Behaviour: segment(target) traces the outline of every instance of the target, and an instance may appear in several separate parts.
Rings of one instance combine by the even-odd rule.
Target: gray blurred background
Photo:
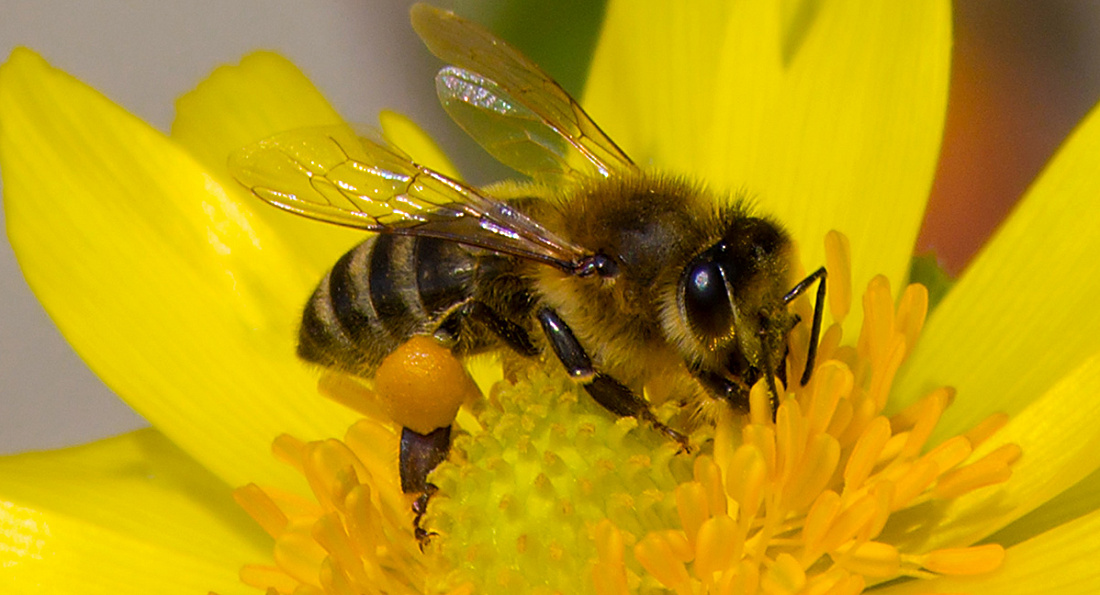
[[[18,45],[32,47],[54,65],[78,77],[163,132],[170,128],[176,98],[192,88],[218,65],[238,62],[241,56],[255,49],[277,49],[300,67],[349,121],[373,125],[381,108],[396,109],[414,118],[431,132],[475,183],[505,174],[503,168],[487,165],[488,157],[453,127],[436,102],[433,77],[440,64],[425,50],[407,22],[410,0],[328,0],[319,2],[260,0],[166,2],[29,0],[0,0],[0,60]],[[6,239],[0,242],[0,454],[69,445],[111,435],[145,425],[91,373],[58,333],[26,285]],[[485,23],[506,22],[512,25],[493,27],[509,38],[523,37],[523,48],[572,91],[579,93],[588,56],[598,28],[602,3],[579,0],[498,3],[468,0],[436,3]],[[581,50],[563,55],[555,51],[558,46]]]
[[[503,170],[489,168],[476,148],[451,128],[435,100],[432,78],[438,65],[423,49],[408,25],[406,0],[295,2],[288,0],[191,1],[178,3],[101,0],[86,2],[0,0],[0,49],[5,57],[17,44],[33,47],[54,65],[77,76],[164,132],[171,125],[174,98],[189,90],[217,66],[258,48],[277,49],[301,67],[344,116],[353,122],[373,123],[382,108],[394,108],[411,116],[433,133],[474,182],[497,177]],[[1100,96],[1100,10],[1097,3],[1081,0],[980,2],[964,0],[956,6],[956,50],[945,152],[918,251],[934,250],[948,272],[959,272],[1072,127]],[[145,425],[95,377],[65,343],[26,286],[6,240],[0,243],[0,454],[75,444]],[[598,21],[600,3],[549,0],[497,3],[470,1],[442,3],[495,28],[526,51],[572,91],[578,94]]]

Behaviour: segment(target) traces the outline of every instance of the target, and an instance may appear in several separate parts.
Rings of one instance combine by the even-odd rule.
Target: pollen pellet
[[[424,336],[414,336],[386,357],[375,374],[375,391],[380,397],[388,416],[398,424],[423,434],[451,424],[460,406],[478,395],[479,390],[460,361],[434,339]]]

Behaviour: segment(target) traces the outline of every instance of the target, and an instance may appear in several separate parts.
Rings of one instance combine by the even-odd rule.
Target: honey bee
[[[259,198],[279,208],[319,221],[376,232],[340,258],[317,287],[303,312],[297,352],[308,363],[371,379],[387,357],[415,337],[432,337],[457,357],[507,348],[530,358],[550,353],[596,402],[617,416],[633,416],[686,446],[686,436],[656,419],[644,390],[655,381],[678,388],[674,397],[699,411],[721,405],[747,412],[750,387],[764,379],[776,404],[776,375],[784,382],[788,334],[801,321],[787,306],[818,282],[803,384],[810,378],[821,324],[826,272],[823,267],[791,286],[794,256],[790,237],[778,223],[753,213],[741,198],[716,196],[692,181],[642,170],[594,123],[575,100],[528,58],[484,29],[449,12],[420,4],[411,9],[412,25],[429,49],[447,64],[435,77],[439,98],[450,116],[495,158],[531,178],[478,189],[419,164],[380,135],[360,135],[341,127],[291,131],[235,153],[230,165],[239,181]],[[400,467],[402,487],[407,493],[429,493],[428,473],[448,452],[450,427],[426,428],[403,422]]]

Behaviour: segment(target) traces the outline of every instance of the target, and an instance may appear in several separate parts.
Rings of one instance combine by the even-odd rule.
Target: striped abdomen
[[[298,355],[307,361],[367,377],[371,377],[384,357],[415,334],[430,334],[448,314],[473,297],[478,282],[480,257],[461,245],[448,241],[412,236],[381,234],[369,238],[342,256],[321,282],[306,305],[299,334]]]

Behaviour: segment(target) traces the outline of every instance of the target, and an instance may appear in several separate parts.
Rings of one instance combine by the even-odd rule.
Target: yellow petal
[[[241,562],[263,559],[270,542],[233,503],[227,486],[153,430],[145,430],[73,449],[0,458],[0,560],[0,592],[12,595],[23,593],[203,593],[213,589],[225,595],[247,592],[237,577]]]
[[[278,54],[261,51],[245,56],[239,65],[226,65],[218,68],[194,90],[180,97],[176,103],[176,116],[171,129],[171,136],[212,171],[223,171],[229,152],[278,133],[304,127],[337,125],[344,122],[311,83],[294,65]]]
[[[1011,545],[1032,537],[1064,523],[1100,509],[1100,468],[1068,489],[1047,501],[1031,512],[989,537],[988,541]]]
[[[1094,397],[1100,393],[1100,353],[1090,359],[1017,415],[973,453],[971,460],[977,460],[1008,443],[1016,443],[1024,454],[1012,467],[1012,479],[994,487],[976,490],[954,500],[944,512],[936,530],[910,548],[921,551],[971,545],[1037,508],[1090,475],[1100,467],[1100,424],[1100,400]],[[1093,493],[1080,503],[1090,502],[1093,508],[1100,507],[1100,494]]]
[[[1088,357],[1100,351],[1100,310],[1095,299],[1100,293],[1100,278],[1095,261],[1100,253],[1100,221],[1098,159],[1100,152],[1100,111],[1094,110],[1065,144],[1029,192],[929,318],[913,357],[899,375],[896,406],[905,406],[934,386],[951,385],[958,389],[958,398],[945,414],[932,438],[934,442],[961,432],[997,410],[1015,415]]]
[[[1100,567],[1095,556],[1100,549],[1100,510],[1058,527],[1008,549],[1002,567],[992,573],[973,577],[948,577],[903,583],[876,591],[885,595],[899,595],[933,593],[996,593],[1000,595],[1030,595],[1038,593],[1055,593],[1059,595],[1090,594],[1100,592]]]
[[[715,97],[715,58],[721,53],[727,24],[731,16],[730,3],[718,0],[702,3],[630,2],[609,1],[603,27],[590,69],[584,96],[584,105],[596,122],[641,166],[659,166],[699,174],[693,166],[708,147],[703,145],[708,140]]]
[[[302,305],[322,271],[309,269],[283,243],[279,235],[239,202],[184,151],[92,90],[52,68],[30,50],[17,50],[0,71],[0,151],[9,237],[28,283],[69,342],[111,388],[181,447],[233,486],[252,480],[284,485],[297,480],[268,454],[271,439],[286,431],[307,439],[342,432],[351,415],[316,396],[316,379],[294,357],[295,325]]]
[[[807,267],[825,263],[821,239],[830,228],[842,231],[852,240],[854,286],[860,291],[875,273],[885,273],[896,289],[904,279],[931,182],[941,136],[947,93],[950,40],[950,14],[948,2],[821,3],[817,2],[691,4],[623,1],[610,3],[607,22],[592,67],[585,103],[598,123],[641,163],[697,176],[720,188],[748,191],[765,211],[786,224],[799,242]]]
[[[260,51],[244,57],[239,65],[228,65],[218,68],[194,90],[182,96],[176,103],[176,115],[171,132],[172,138],[196,157],[214,177],[232,193],[239,193],[245,206],[256,211],[256,215],[280,231],[302,259],[315,267],[326,268],[351,247],[363,239],[363,233],[306,220],[265,205],[236,184],[226,166],[228,157],[234,151],[279,133],[294,129],[343,124],[341,118],[312,84],[293,64],[277,54]]]

